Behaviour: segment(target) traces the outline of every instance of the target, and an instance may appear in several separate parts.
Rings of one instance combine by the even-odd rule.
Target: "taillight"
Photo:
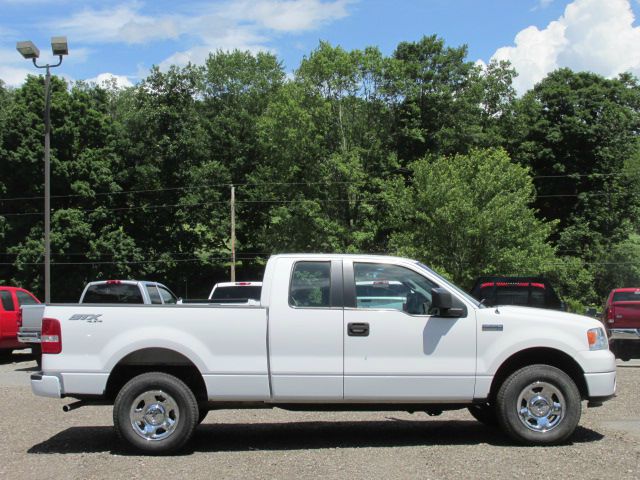
[[[42,323],[41,346],[42,353],[49,354],[59,354],[62,350],[61,326],[59,320],[50,318],[43,318]]]
[[[23,320],[22,308],[19,308],[17,316],[17,327],[20,328],[21,328]]]
[[[612,324],[613,323],[615,322],[615,308],[614,306],[610,306],[607,310],[607,322]]]

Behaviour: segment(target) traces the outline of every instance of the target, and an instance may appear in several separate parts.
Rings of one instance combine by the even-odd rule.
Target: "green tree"
[[[640,125],[640,87],[634,78],[627,76],[612,80],[590,73],[575,73],[567,69],[561,69],[549,75],[522,99],[518,107],[523,133],[513,154],[516,159],[530,168],[536,179],[538,198],[536,205],[543,218],[559,220],[558,245],[560,250],[592,258],[608,246],[627,237],[632,227],[631,219],[638,215],[638,201],[630,190],[632,183],[628,177],[622,174],[625,162],[638,156],[640,144],[636,136]]]
[[[475,277],[488,274],[543,274],[554,261],[554,250],[547,240],[552,230],[553,224],[538,220],[531,205],[535,198],[535,190],[527,169],[512,163],[505,151],[499,149],[471,150],[468,155],[426,157],[411,164],[413,179],[412,186],[398,193],[395,217],[399,223],[390,244],[397,253],[419,259],[446,274],[462,286],[469,287]]]
[[[483,85],[480,67],[466,60],[467,47],[445,47],[445,41],[434,36],[426,36],[416,42],[400,42],[393,55],[395,61],[389,73],[390,88],[394,94],[395,127],[394,132],[399,157],[410,162],[427,154],[447,154],[464,153],[474,146],[485,144],[482,122]]]

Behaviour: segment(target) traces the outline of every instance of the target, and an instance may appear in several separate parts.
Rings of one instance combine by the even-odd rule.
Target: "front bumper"
[[[588,390],[589,398],[592,399],[598,399],[602,401],[609,398],[612,398],[615,394],[617,386],[616,381],[616,370],[610,372],[596,373],[587,373],[584,375]]]
[[[31,386],[34,394],[40,396],[56,398],[62,398],[62,393],[61,382],[59,377],[51,375],[44,375],[42,372],[31,375]]]
[[[630,328],[613,328],[608,331],[609,337],[609,341],[620,340],[631,340],[640,341],[640,328],[636,329]]]

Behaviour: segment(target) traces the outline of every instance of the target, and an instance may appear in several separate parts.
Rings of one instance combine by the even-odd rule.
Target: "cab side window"
[[[146,288],[150,298],[151,302],[151,304],[162,304],[162,302],[159,291],[158,290],[155,285],[146,285]]]
[[[14,302],[10,291],[2,290],[4,291],[0,291],[0,299],[2,303],[2,306],[5,311],[14,311],[15,309]]]
[[[174,294],[169,291],[165,288],[161,287],[163,286],[158,285],[157,287],[159,291],[162,298],[163,303],[166,304],[175,304],[177,303],[177,299]]]
[[[296,262],[293,271],[290,285],[289,298],[289,305],[293,307],[322,308],[327,308],[331,306],[330,292],[331,288],[331,263],[327,261],[311,262]]]
[[[431,313],[431,290],[439,286],[428,279],[409,269],[395,265],[355,262],[354,267],[356,298],[356,308],[363,309],[369,308],[374,309],[389,309],[403,311],[412,315],[427,315]]]

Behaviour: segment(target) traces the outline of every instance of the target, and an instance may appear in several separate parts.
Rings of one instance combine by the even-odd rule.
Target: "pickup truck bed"
[[[596,407],[615,393],[615,360],[609,349],[602,324],[594,319],[555,311],[511,306],[487,308],[428,268],[412,260],[392,257],[335,255],[277,255],[267,263],[259,306],[207,305],[46,305],[42,325],[43,371],[32,377],[32,390],[39,395],[80,399],[73,407],[92,402],[113,403],[116,432],[132,447],[150,453],[172,452],[184,445],[208,410],[215,408],[361,409],[427,411],[433,414],[452,408],[468,408],[481,421],[500,424],[507,433],[520,442],[535,444],[559,443],[569,437],[580,419],[581,399]]]

